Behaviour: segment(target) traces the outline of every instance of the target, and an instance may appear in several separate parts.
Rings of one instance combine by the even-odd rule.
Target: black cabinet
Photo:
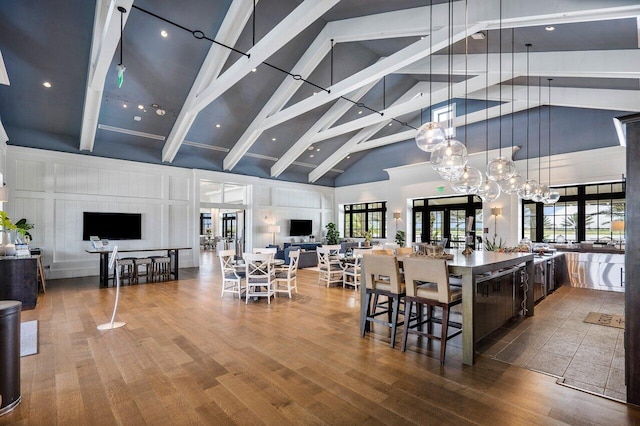
[[[477,342],[499,328],[510,319],[518,314],[523,293],[520,284],[520,269],[515,269],[489,279],[479,280],[476,285],[476,297],[474,309],[475,314],[474,323],[474,337]]]
[[[22,309],[32,309],[36,307],[38,292],[37,261],[37,256],[28,256],[26,257],[0,257],[0,300],[16,300],[22,302]]]

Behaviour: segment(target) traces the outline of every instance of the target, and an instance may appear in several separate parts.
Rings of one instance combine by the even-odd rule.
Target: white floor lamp
[[[120,281],[119,269],[116,264],[118,247],[119,246],[115,245],[108,265],[109,271],[113,266],[116,285],[116,295],[112,317],[110,322],[102,324],[97,327],[98,330],[108,330],[122,327],[127,323],[123,322],[114,322],[116,314],[119,297]]]

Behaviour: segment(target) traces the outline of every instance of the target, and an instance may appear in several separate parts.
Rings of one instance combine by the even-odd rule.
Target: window
[[[206,230],[211,228],[212,226],[212,221],[211,214],[209,213],[200,213],[200,235],[204,235],[206,232]]]
[[[373,238],[386,238],[386,202],[375,202],[373,203],[362,203],[349,205],[345,205],[344,210],[344,235],[348,238],[364,237],[365,233],[370,231]]]
[[[523,201],[523,237],[536,241],[558,242],[565,241],[589,241],[608,242],[618,237],[612,233],[611,222],[625,219],[625,210],[626,206],[624,182],[571,186],[557,189],[561,195],[560,199],[556,204],[550,205],[528,201]]]
[[[448,239],[447,247],[459,249],[464,248],[465,244],[466,218],[472,216],[475,223],[473,229],[478,235],[482,235],[483,220],[482,203],[478,196],[458,196],[456,197],[446,197],[427,199],[417,199],[413,201],[413,242],[439,242],[444,238]]]
[[[451,121],[452,124],[456,116],[456,105],[454,102],[453,104],[433,109],[432,112],[432,121],[439,123],[445,123],[445,134],[450,138],[455,137],[455,127],[447,127]]]

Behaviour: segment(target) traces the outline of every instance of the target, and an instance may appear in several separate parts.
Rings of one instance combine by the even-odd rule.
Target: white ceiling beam
[[[330,22],[325,26],[291,71],[295,75],[301,75],[304,79],[308,77],[330,51],[332,40],[336,43],[415,36],[426,34],[429,30],[426,17],[431,13],[431,9],[427,7],[422,7]],[[235,144],[223,162],[223,170],[232,170],[265,130],[263,124],[267,117],[281,110],[303,84],[302,80],[296,80],[287,76],[275,92]],[[272,175],[277,176],[282,173],[284,165],[293,154],[289,155],[285,154],[285,159],[272,167]],[[433,9],[440,10],[438,17],[444,14],[444,5]]]
[[[312,143],[313,137],[319,132],[330,127],[346,113],[349,109],[353,107],[353,103],[343,99],[339,99],[320,119],[315,122],[309,130],[295,142],[271,168],[271,177],[277,177],[285,171],[299,156],[303,154]],[[377,81],[364,86],[354,93],[350,94],[348,98],[353,101],[358,102],[377,82]]]
[[[430,54],[431,50],[436,51],[446,47],[450,42],[445,29],[432,33],[433,41],[431,47],[429,37],[414,43],[371,66],[329,87],[330,93],[321,92],[297,103],[269,117],[262,126],[263,129],[269,128],[289,120],[356,90],[364,85],[381,78]],[[456,31],[451,42],[455,43],[464,38],[465,31]],[[480,30],[481,26],[471,26],[469,32],[474,33]]]
[[[640,90],[593,89],[587,88],[562,87],[554,86],[552,81],[551,92],[552,105],[558,106],[606,110],[625,111],[640,111]],[[546,80],[542,80],[541,92],[538,85],[531,85],[529,89],[529,101],[548,104],[548,88]],[[500,96],[499,87],[491,87],[488,92],[488,99],[494,101],[512,101],[511,91],[512,85],[503,86],[502,96]],[[527,97],[527,86],[515,85],[513,89],[513,100],[524,101]],[[469,98],[480,99],[485,99],[484,91],[480,91],[470,95]],[[539,91],[542,99],[538,100]]]
[[[123,22],[125,26],[131,11],[133,0],[97,0],[95,14],[89,67],[86,87],[80,138],[80,150],[91,151],[93,150],[105,81],[108,70],[120,40],[121,30],[120,13],[116,8],[123,7],[127,11],[123,16]]]
[[[172,162],[197,116],[197,113],[192,111],[192,105],[198,93],[211,84],[219,75],[230,54],[231,50],[214,43],[211,46],[177,118],[163,147],[162,154],[162,161]],[[253,11],[253,3],[242,0],[234,0],[228,10],[215,38],[219,42],[229,46],[235,45]]]
[[[249,51],[250,58],[244,57],[235,62],[229,69],[199,94],[193,104],[191,112],[196,113],[203,109],[249,73],[257,67],[309,26],[341,0],[305,0],[256,44]]]
[[[640,49],[629,49],[625,50],[600,50],[549,52],[530,52],[530,76],[563,77],[606,78],[640,78]],[[417,62],[396,72],[411,74],[429,74],[429,60],[433,61],[431,68],[434,74],[448,74],[448,58],[443,55],[435,55],[425,60]],[[471,75],[485,72],[487,55],[483,54],[469,54],[466,73]],[[452,74],[465,75],[465,55],[453,55]],[[515,72],[522,75],[526,74],[526,53],[516,53],[513,57],[515,61]],[[500,63],[499,54],[489,54],[489,72],[498,72]],[[510,72],[512,53],[503,53],[502,67]]]
[[[512,103],[506,103],[502,105],[502,110],[497,106],[491,107],[487,110],[476,111],[466,116],[460,116],[455,118],[454,125],[456,127],[464,126],[466,118],[466,124],[471,124],[487,120],[487,112],[489,119],[511,114],[513,107],[513,112],[519,112],[527,109],[527,105],[526,101],[517,101]],[[399,142],[401,142],[415,138],[416,130],[411,129],[406,131],[362,142],[355,146],[348,154],[376,148]],[[529,108],[534,108],[540,105],[540,103],[529,101]],[[443,121],[442,126],[449,125]]]
[[[383,115],[377,114],[369,114],[368,116],[340,125],[319,133],[313,139],[313,143],[331,138],[383,121],[416,111],[434,104],[442,102],[449,98],[449,92],[448,87],[442,88],[433,92],[432,97],[428,96],[429,82],[420,82],[413,87],[408,93],[412,95],[410,100],[396,103],[392,106],[382,111]],[[465,82],[456,83],[451,87],[453,97],[463,97],[465,93],[477,91],[486,87],[486,77],[483,75],[470,78]],[[489,85],[493,85],[499,83],[501,79],[499,73],[489,74]],[[502,77],[503,81],[511,78],[504,73]]]

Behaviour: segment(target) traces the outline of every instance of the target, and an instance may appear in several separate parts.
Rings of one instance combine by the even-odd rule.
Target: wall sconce
[[[495,216],[494,217],[494,234],[498,235],[497,234],[497,217],[502,215],[503,209],[502,207],[493,207],[495,208],[491,208],[491,215]]]
[[[393,212],[393,219],[395,220],[395,224],[396,232],[397,234],[398,222],[398,221],[401,217],[401,212]]]
[[[267,228],[267,232],[269,232],[273,234],[273,240],[272,244],[275,245],[275,238],[276,234],[280,232],[280,226],[276,225],[268,225]]]
[[[0,185],[0,202],[7,202],[8,200],[9,194],[8,187],[4,184],[3,183],[1,187]]]

